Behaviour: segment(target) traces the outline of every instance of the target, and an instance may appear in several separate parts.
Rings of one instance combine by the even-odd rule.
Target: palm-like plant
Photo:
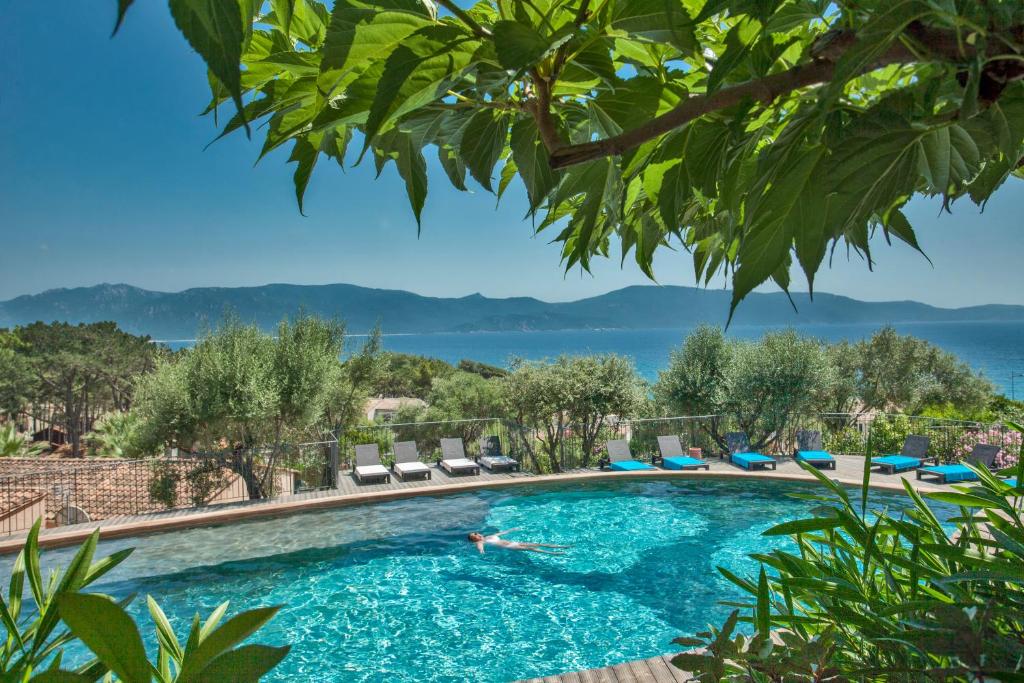
[[[32,443],[27,437],[18,433],[13,423],[0,426],[0,457],[35,457],[41,454],[45,449],[45,445]]]

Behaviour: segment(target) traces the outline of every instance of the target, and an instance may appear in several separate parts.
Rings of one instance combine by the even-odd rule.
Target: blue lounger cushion
[[[918,459],[900,455],[887,455],[873,459],[873,464],[883,464],[892,466],[897,471],[908,469],[913,469],[921,466],[921,461]]]
[[[967,481],[974,481],[978,480],[977,474],[964,465],[956,464],[948,464],[950,465],[934,466],[923,468],[921,471],[941,475],[943,475],[946,482]]]
[[[656,468],[649,464],[633,460],[621,460],[610,463],[610,469],[616,471],[652,470]]]
[[[832,455],[825,451],[798,451],[796,458],[810,462],[819,461],[830,461],[834,460]]]
[[[733,463],[737,464],[746,469],[750,469],[754,464],[763,463],[776,462],[774,458],[758,453],[746,452],[748,453],[736,453],[732,454],[731,459]]]
[[[688,468],[705,466],[706,464],[703,460],[685,456],[671,456],[663,459],[663,464],[666,469],[675,470],[680,470]]]
[[[1011,478],[1004,480],[1004,483],[1010,486],[1015,487],[1017,486],[1017,479],[1015,478]]]

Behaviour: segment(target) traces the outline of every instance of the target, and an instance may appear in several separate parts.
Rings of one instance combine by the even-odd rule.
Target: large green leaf
[[[86,594],[65,594],[58,599],[58,606],[61,618],[75,636],[81,640],[100,660],[125,683],[148,683],[150,679],[150,667],[139,631],[126,611],[109,598],[103,596]]]
[[[532,27],[510,20],[503,20],[495,23],[492,29],[498,60],[503,68],[515,71],[519,71],[535,64],[541,59],[550,47],[549,41]]]
[[[280,663],[290,650],[289,646],[277,647],[255,644],[250,644],[225,653],[215,658],[198,674],[192,680],[196,683],[256,683],[268,672]]]
[[[509,115],[503,111],[485,108],[473,115],[467,124],[462,136],[459,153],[474,179],[489,191],[493,191],[492,184],[492,172],[505,147],[509,129]]]
[[[530,204],[530,212],[536,210],[556,185],[557,179],[549,164],[549,159],[546,149],[540,139],[536,124],[531,117],[520,117],[513,125],[511,131],[511,147],[513,158],[525,185]]]
[[[411,135],[395,128],[377,138],[375,145],[375,153],[384,161],[393,160],[399,173],[405,184],[407,195],[418,225],[421,221],[421,215],[427,194],[427,184],[426,163],[420,147],[415,145]]]
[[[452,26],[439,25],[424,28],[407,38],[391,54],[386,61],[365,126],[366,144],[391,121],[412,110],[439,99],[470,63],[479,41]]]
[[[610,26],[615,30],[656,43],[668,43],[684,53],[692,52],[698,45],[693,30],[693,23],[680,0],[619,0],[615,4]]]
[[[370,61],[382,61],[408,36],[432,23],[424,4],[418,0],[386,0],[382,2],[362,2],[355,0],[338,0],[334,4],[322,51],[321,67],[326,76],[322,86],[331,89],[337,80],[352,70],[363,70]]]
[[[243,106],[241,95],[241,73],[240,64],[247,27],[243,22],[238,0],[169,0],[170,9],[175,22],[191,46],[202,56],[210,71],[227,90],[240,111]]]
[[[272,619],[280,608],[274,607],[265,607],[239,613],[209,633],[191,650],[187,650],[178,678],[179,683],[193,683],[199,679],[199,675],[218,658],[246,639]]]

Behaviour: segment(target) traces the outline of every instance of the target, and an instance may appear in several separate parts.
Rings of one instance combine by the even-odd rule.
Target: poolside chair
[[[627,440],[609,440],[606,445],[607,451],[607,457],[602,459],[599,463],[600,468],[603,469],[607,466],[614,471],[622,471],[655,470],[656,468],[649,464],[634,460],[629,447]]]
[[[480,465],[466,457],[462,438],[441,438],[442,455],[438,465],[448,473],[453,475],[458,474],[467,474],[480,475]]]
[[[665,469],[676,470],[697,470],[702,469],[709,470],[709,464],[703,460],[685,455],[678,435],[669,435],[667,436],[658,436],[657,440],[660,453],[657,457]]]
[[[794,459],[805,462],[820,469],[836,469],[836,462],[833,456],[824,450],[821,431],[799,430],[797,434],[797,447],[794,453]]]
[[[938,457],[928,457],[927,452],[930,445],[930,440],[927,436],[915,435],[908,435],[905,440],[901,454],[897,455],[886,455],[872,459],[872,465],[877,467],[886,474],[893,474],[918,468],[929,462],[938,466]]]
[[[479,446],[480,452],[476,459],[476,461],[492,472],[503,471],[517,471],[521,468],[518,461],[502,453],[500,439],[497,435],[481,437]]]
[[[403,481],[419,476],[424,479],[431,479],[431,470],[428,465],[420,461],[415,441],[406,441],[393,443],[394,457],[393,471],[400,475]]]
[[[921,468],[917,469],[916,474],[918,481],[927,476],[935,477],[940,484],[965,481],[978,481],[978,475],[964,464],[948,464]],[[1000,450],[999,445],[985,444],[980,443],[975,445],[966,460],[970,463],[977,465],[983,465],[990,470]]]
[[[769,467],[774,471],[777,467],[777,461],[773,458],[757,452],[752,452],[748,436],[745,432],[730,432],[725,436],[728,449],[730,462],[747,470],[764,469]]]
[[[369,481],[379,481],[390,482],[390,471],[381,464],[378,445],[374,444],[355,445],[355,457],[356,461],[353,473],[360,484]]]

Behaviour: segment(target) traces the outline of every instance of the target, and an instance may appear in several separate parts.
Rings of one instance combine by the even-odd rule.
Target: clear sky
[[[434,168],[420,237],[399,179],[391,167],[375,182],[371,164],[344,172],[322,161],[307,191],[305,218],[296,210],[286,150],[272,155],[254,168],[259,143],[236,134],[202,150],[216,133],[212,120],[196,116],[208,99],[204,67],[174,27],[164,0],[137,1],[118,37],[110,39],[114,0],[65,0],[59,3],[5,2],[6,31],[0,49],[4,85],[0,101],[0,300],[50,288],[121,282],[169,292],[197,286],[344,282],[437,295],[535,296],[547,300],[569,300],[648,281],[629,260],[621,269],[617,258],[594,265],[593,274],[563,273],[553,235],[533,236],[531,224],[522,220],[525,205],[521,185],[511,188],[500,208],[482,188],[468,195],[451,189],[438,167]],[[819,274],[815,288],[869,300],[914,299],[946,307],[995,302],[1024,304],[1024,230],[1024,183],[1015,181],[1001,189],[982,215],[966,200],[955,206],[953,215],[939,215],[937,202],[916,201],[908,212],[934,265],[903,245],[890,248],[877,239],[875,272],[837,252],[834,267]],[[694,284],[689,254],[666,252],[656,259],[656,274],[662,284]]]

